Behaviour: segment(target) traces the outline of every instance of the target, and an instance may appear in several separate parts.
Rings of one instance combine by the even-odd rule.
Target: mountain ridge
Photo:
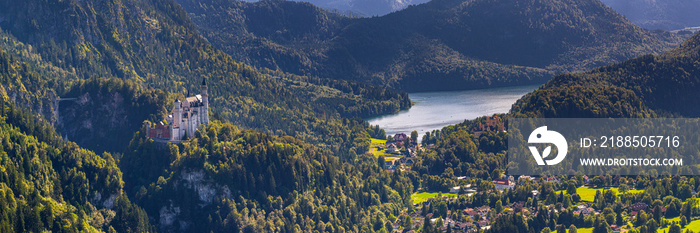
[[[167,114],[175,98],[189,91],[197,91],[202,79],[206,77],[209,87],[212,114],[241,126],[270,133],[296,136],[319,146],[349,155],[354,142],[337,139],[346,137],[353,127],[358,132],[371,129],[361,122],[342,118],[363,117],[396,112],[410,106],[407,94],[368,85],[342,81],[324,82],[289,76],[281,78],[271,74],[265,74],[254,68],[234,60],[228,55],[211,46],[204,38],[200,36],[182,8],[173,1],[136,1],[132,0],[86,1],[65,1],[48,4],[26,1],[19,3],[3,0],[0,4],[1,29],[20,43],[25,44],[29,52],[19,53],[39,57],[35,64],[50,64],[58,70],[49,72],[42,79],[47,80],[47,90],[59,90],[51,96],[41,96],[42,106],[36,108],[52,112],[52,99],[72,91],[72,82],[63,80],[116,78],[130,81],[140,87],[161,89],[167,93],[159,106],[154,107],[157,114]],[[88,126],[101,127],[99,116],[93,115],[92,119],[82,118],[90,114],[82,114],[80,121],[74,121],[74,130],[67,130],[68,137],[80,142],[86,130],[77,128]],[[129,130],[136,131],[144,119],[130,119]],[[289,87],[285,80],[293,80],[305,88]],[[53,74],[62,70],[69,74],[65,79]],[[317,95],[311,87],[323,89],[325,95]],[[98,143],[103,141],[97,138],[87,138]],[[363,146],[355,149],[359,152],[366,151]],[[73,92],[71,97],[86,94]],[[91,148],[99,151],[105,148]],[[106,100],[110,98],[95,97]]]
[[[629,99],[623,99],[615,98],[618,105],[633,106],[631,111],[619,112],[619,108],[611,110],[618,113],[596,115],[591,117],[609,117],[676,116],[693,117],[700,116],[700,102],[693,96],[700,85],[700,66],[697,62],[700,58],[700,33],[697,33],[676,48],[659,55],[646,55],[615,64],[602,67],[576,74],[563,74],[556,77],[537,90],[525,96],[516,103],[510,112],[521,113],[537,116],[558,117],[576,115],[565,112],[547,111],[542,106],[548,106],[555,111],[557,107],[570,106],[578,96],[580,101],[587,101],[599,98],[613,98],[615,97],[605,97],[598,92],[604,89],[616,89],[626,93]],[[588,95],[570,91],[571,88],[586,88]]]
[[[262,1],[251,3],[228,0],[179,0],[201,32],[211,43],[234,57],[254,66],[280,70],[297,74],[366,82],[376,85],[409,91],[470,89],[498,86],[543,83],[557,73],[582,71],[649,53],[659,53],[680,42],[678,37],[669,33],[646,31],[634,25],[599,1],[591,0],[582,1],[556,0],[507,3],[485,0],[438,0],[415,6],[380,17],[364,18],[348,18],[322,10],[310,4],[284,1]],[[274,23],[289,15],[326,27],[316,33]],[[258,33],[241,28],[265,28],[269,33]]]
[[[675,30],[700,26],[700,18],[696,13],[700,8],[700,1],[694,0],[685,1],[671,0],[660,1],[644,0],[629,0],[625,1],[607,0],[601,0],[607,5],[624,15],[633,22],[641,27],[653,30],[657,29],[668,30]]]

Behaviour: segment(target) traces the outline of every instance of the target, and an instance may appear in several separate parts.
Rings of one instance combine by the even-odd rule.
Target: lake
[[[414,130],[418,131],[420,139],[427,132],[437,129],[441,129],[446,126],[460,123],[467,119],[474,119],[478,117],[500,113],[507,113],[515,102],[524,95],[531,92],[541,85],[530,85],[528,86],[521,86],[497,88],[475,90],[459,91],[429,92],[409,93],[409,97],[415,103],[410,109],[393,114],[367,119],[368,122],[373,125],[378,125],[386,131],[387,135],[393,135],[397,133],[404,133],[408,134]]]

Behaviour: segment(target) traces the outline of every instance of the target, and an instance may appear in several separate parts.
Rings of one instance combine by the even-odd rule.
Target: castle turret
[[[202,85],[201,83],[202,92],[201,97],[202,95],[202,101],[203,107],[202,105],[201,119],[201,123],[205,125],[208,125],[209,121],[209,117],[208,108],[209,105],[208,100],[208,88],[206,82],[206,78],[203,78]]]
[[[180,100],[176,99],[174,103],[174,107],[172,113],[173,116],[172,119],[173,122],[170,124],[170,128],[171,132],[170,140],[175,141],[180,140],[181,138],[181,132],[180,128],[182,124],[182,105]]]
[[[182,121],[182,114],[181,101],[178,99],[175,100],[173,111],[173,121],[172,123],[173,127],[179,127]]]

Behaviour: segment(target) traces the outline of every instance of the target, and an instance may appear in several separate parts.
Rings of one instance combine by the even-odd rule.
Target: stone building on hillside
[[[149,127],[147,133],[148,137],[158,140],[176,143],[193,136],[195,132],[200,125],[208,125],[209,121],[209,115],[208,88],[206,83],[206,79],[203,79],[201,86],[201,94],[193,96],[187,96],[184,101],[175,100],[174,107],[171,114],[165,120],[158,123],[153,127]]]

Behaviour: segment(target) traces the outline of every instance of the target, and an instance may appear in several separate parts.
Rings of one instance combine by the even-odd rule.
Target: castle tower
[[[203,78],[202,85],[201,83],[202,93],[202,103],[203,103],[201,115],[201,123],[205,125],[208,125],[209,121],[209,117],[208,108],[209,104],[208,99],[208,88],[206,82],[206,78]]]
[[[182,121],[182,114],[181,101],[178,99],[176,99],[172,113],[173,115],[173,121],[172,123],[173,127],[179,127]]]
[[[181,101],[178,99],[176,99],[172,113],[173,117],[172,116],[173,121],[170,125],[171,133],[171,140],[180,140],[181,138],[181,132],[180,128],[182,123],[182,112]]]

